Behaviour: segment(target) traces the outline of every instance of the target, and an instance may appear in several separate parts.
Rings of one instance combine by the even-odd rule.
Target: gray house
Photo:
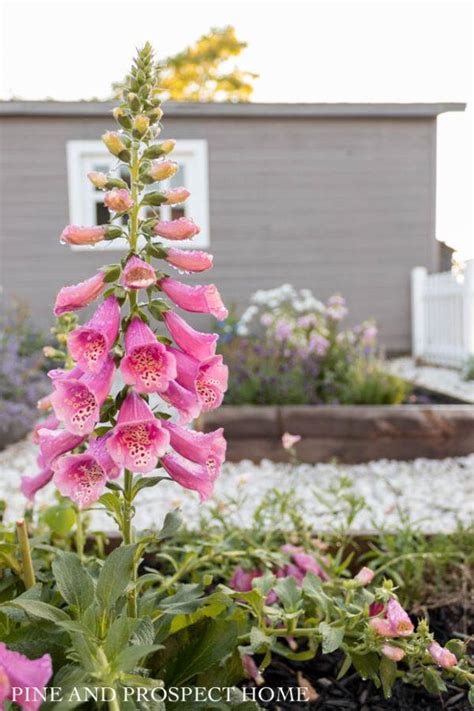
[[[372,316],[378,320],[384,342],[390,351],[408,351],[410,341],[409,279],[411,267],[422,265],[433,272],[439,269],[439,248],[435,239],[436,119],[441,112],[464,110],[463,104],[166,104],[163,136],[180,139],[174,157],[183,166],[177,180],[193,192],[185,209],[203,228],[194,245],[210,249],[217,263],[211,275],[228,305],[235,303],[241,310],[252,292],[289,282],[299,288],[308,287],[322,300],[338,290],[347,297],[353,322]],[[37,323],[50,324],[52,303],[59,286],[82,280],[101,265],[117,260],[116,245],[81,248],[60,247],[58,237],[66,223],[89,224],[106,220],[99,192],[95,191],[84,176],[88,170],[114,168],[114,160],[99,141],[102,133],[113,126],[109,103],[5,102],[0,104],[1,156],[1,282],[5,299],[18,296],[29,302]]]

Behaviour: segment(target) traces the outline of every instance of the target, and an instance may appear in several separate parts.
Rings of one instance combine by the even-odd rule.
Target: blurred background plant
[[[463,372],[462,372],[464,380],[469,381],[470,381],[474,380],[474,356],[470,356],[472,357],[469,357],[464,365]]]
[[[42,350],[45,343],[45,336],[32,325],[28,309],[24,304],[16,303],[10,308],[4,311],[0,317],[0,449],[24,437],[31,429],[38,415],[37,402],[48,390],[47,380],[44,368],[45,362]]]
[[[410,393],[410,387],[404,380],[387,372],[377,338],[377,326],[371,319],[351,328],[341,328],[341,323],[349,312],[344,298],[338,294],[332,295],[324,305],[308,289],[296,290],[288,283],[276,289],[256,292],[251,299],[250,304],[239,320],[233,315],[230,321],[220,325],[221,335],[221,350],[230,368],[229,388],[225,398],[226,404],[265,404],[270,405],[293,404],[395,404],[405,401]]]

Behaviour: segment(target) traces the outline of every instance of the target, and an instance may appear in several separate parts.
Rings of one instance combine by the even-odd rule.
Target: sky
[[[109,96],[111,83],[124,77],[136,47],[150,40],[161,58],[177,52],[214,26],[235,25],[237,36],[249,46],[235,62],[239,67],[259,74],[252,100],[292,102],[467,102],[467,112],[443,114],[438,121],[437,237],[459,249],[461,257],[474,257],[473,217],[472,213],[474,125],[471,105],[473,77],[473,3],[418,1],[339,2],[258,0],[191,2],[159,0],[124,2],[113,0],[63,0],[59,2],[0,0],[1,16],[0,97],[78,99]]]

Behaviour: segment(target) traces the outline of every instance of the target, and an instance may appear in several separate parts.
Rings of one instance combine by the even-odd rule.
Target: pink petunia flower
[[[301,439],[301,435],[293,435],[287,432],[282,435],[281,442],[282,440],[282,445],[284,449],[289,450],[293,448]]]
[[[61,494],[68,497],[82,508],[86,507],[98,499],[104,491],[107,480],[117,478],[120,474],[120,469],[115,463],[108,452],[106,443],[110,436],[109,433],[101,437],[91,440],[88,450],[84,454],[62,456],[53,463],[54,476],[53,480]]]
[[[170,445],[181,456],[193,462],[197,463],[206,467],[211,478],[215,478],[219,475],[221,467],[225,459],[226,448],[227,444],[223,434],[223,429],[221,428],[209,433],[203,433],[181,427],[169,421],[163,421],[162,425],[168,432],[170,436]]]
[[[402,660],[405,656],[404,650],[398,647],[388,644],[384,644],[381,649],[382,654],[394,662],[398,662]]]
[[[214,356],[219,335],[200,332],[193,329],[187,322],[171,310],[164,313],[164,320],[169,332],[171,336],[182,351],[200,361],[205,360]]]
[[[169,264],[177,269],[182,273],[192,273],[205,271],[213,267],[213,256],[203,251],[199,251],[183,250],[175,248],[168,248],[167,253],[166,260]]]
[[[303,574],[303,579],[307,572],[310,572],[324,580],[328,580],[328,576],[313,556],[305,552],[303,548],[297,547],[290,544],[286,544],[282,546],[282,551],[288,554],[298,568]]]
[[[109,354],[101,370],[97,373],[87,373],[77,374],[77,369],[71,372],[72,376],[66,374],[53,380],[54,388],[51,400],[55,414],[69,432],[79,435],[86,435],[92,432],[100,417],[100,408],[110,391],[115,372],[115,367],[113,359]]]
[[[166,390],[160,393],[161,398],[177,410],[178,416],[178,421],[180,425],[187,424],[199,416],[201,409],[201,405],[195,392],[187,389],[173,379]]]
[[[199,492],[201,501],[208,499],[213,493],[215,479],[217,478],[218,472],[213,470],[206,465],[201,465],[186,459],[175,453],[163,455],[160,460],[163,467],[173,480],[185,488]]]
[[[61,289],[57,295],[54,310],[55,316],[59,316],[65,313],[83,308],[93,302],[105,288],[104,273],[100,271],[87,280],[74,285],[66,286]]]
[[[388,620],[376,617],[372,617],[369,621],[369,627],[375,632],[379,635],[388,638],[396,637],[399,636],[398,632],[391,626]]]
[[[120,309],[116,296],[109,296],[97,309],[90,320],[70,333],[67,340],[69,350],[72,357],[82,370],[97,373],[102,369],[109,353],[117,337],[120,321]]]
[[[218,408],[221,404],[228,384],[228,368],[223,363],[223,359],[221,355],[211,357],[205,361],[200,361],[172,347],[168,347],[168,351],[172,353],[176,359],[177,373],[176,379],[179,384],[191,391],[195,391],[201,407],[204,412]]]
[[[241,658],[242,666],[247,677],[247,678],[251,679],[259,686],[264,683],[264,679],[257,666],[252,656],[244,654]]]
[[[204,286],[191,286],[187,285],[168,277],[160,280],[159,285],[164,293],[179,307],[187,311],[197,313],[210,313],[218,319],[223,320],[227,318],[228,312],[223,303],[217,288],[213,284]]]
[[[0,703],[6,698],[13,701],[13,690],[16,689],[15,702],[25,711],[37,711],[42,703],[41,694],[32,694],[31,689],[37,689],[42,693],[53,672],[51,655],[46,654],[39,658],[33,660],[28,658],[21,653],[9,650],[4,643],[0,641]]]
[[[134,203],[129,190],[124,188],[121,189],[115,188],[104,195],[104,204],[109,210],[117,212],[123,212],[133,207]]]
[[[200,228],[196,225],[192,219],[185,217],[181,217],[181,218],[169,221],[161,221],[154,225],[153,230],[154,234],[170,240],[182,240],[191,238],[200,233]]]
[[[241,566],[237,566],[229,582],[229,587],[238,592],[249,592],[253,589],[252,582],[255,579],[263,576],[263,572],[256,569],[248,571],[243,569]],[[272,605],[278,598],[275,592],[272,589],[267,596],[265,601],[267,605]]]
[[[138,289],[147,288],[154,284],[156,277],[155,271],[151,264],[134,255],[128,261],[122,273],[122,284],[129,289]]]
[[[163,456],[169,444],[170,437],[168,432],[162,428],[161,421],[156,419],[148,404],[136,393],[131,390],[127,395],[120,409],[116,425],[107,442],[107,448],[112,458],[116,464],[136,472],[145,473],[151,472],[156,466],[158,458]]]
[[[453,667],[457,665],[458,661],[457,657],[451,652],[447,649],[438,644],[437,642],[433,641],[428,647],[428,651],[432,658],[435,663],[439,666],[443,668],[448,669]]]
[[[162,343],[158,341],[152,330],[138,317],[133,317],[125,336],[125,346],[126,356],[122,359],[120,367],[125,383],[134,386],[137,391],[143,393],[162,392],[167,389],[171,380],[175,379],[177,374],[175,358]]]
[[[60,237],[60,242],[72,245],[93,245],[103,240],[106,233],[106,228],[104,225],[92,226],[88,227],[73,225],[67,225],[64,229]]]

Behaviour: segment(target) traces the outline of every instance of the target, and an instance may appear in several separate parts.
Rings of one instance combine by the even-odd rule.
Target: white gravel
[[[464,381],[459,370],[426,365],[416,365],[415,361],[411,358],[406,357],[390,360],[387,364],[390,371],[415,384],[465,401],[467,403],[474,403],[474,381]]]
[[[401,462],[382,460],[359,465],[303,464],[295,466],[275,463],[264,460],[258,465],[248,461],[226,464],[217,483],[214,498],[200,506],[197,494],[183,489],[173,482],[166,481],[154,488],[142,490],[137,500],[137,515],[135,520],[137,528],[159,526],[164,514],[171,508],[180,507],[186,520],[193,525],[197,525],[201,516],[207,517],[216,504],[231,522],[248,524],[256,507],[276,488],[297,498],[301,512],[320,531],[342,522],[347,505],[342,495],[328,494],[333,503],[327,508],[317,499],[318,495],[325,494],[343,477],[346,482],[345,492],[365,499],[367,506],[358,513],[352,525],[354,530],[365,531],[380,526],[392,528],[398,525],[403,517],[408,516],[411,522],[427,532],[454,530],[459,523],[469,524],[474,521],[474,454],[467,457],[439,460],[418,459],[410,462]],[[21,474],[36,474],[37,447],[25,439],[0,453],[0,498],[7,501],[6,520],[11,521],[23,515],[25,501],[19,489]],[[35,508],[38,510],[54,501],[54,486],[50,485],[36,496]],[[92,512],[92,527],[114,530],[114,523],[101,512]]]

